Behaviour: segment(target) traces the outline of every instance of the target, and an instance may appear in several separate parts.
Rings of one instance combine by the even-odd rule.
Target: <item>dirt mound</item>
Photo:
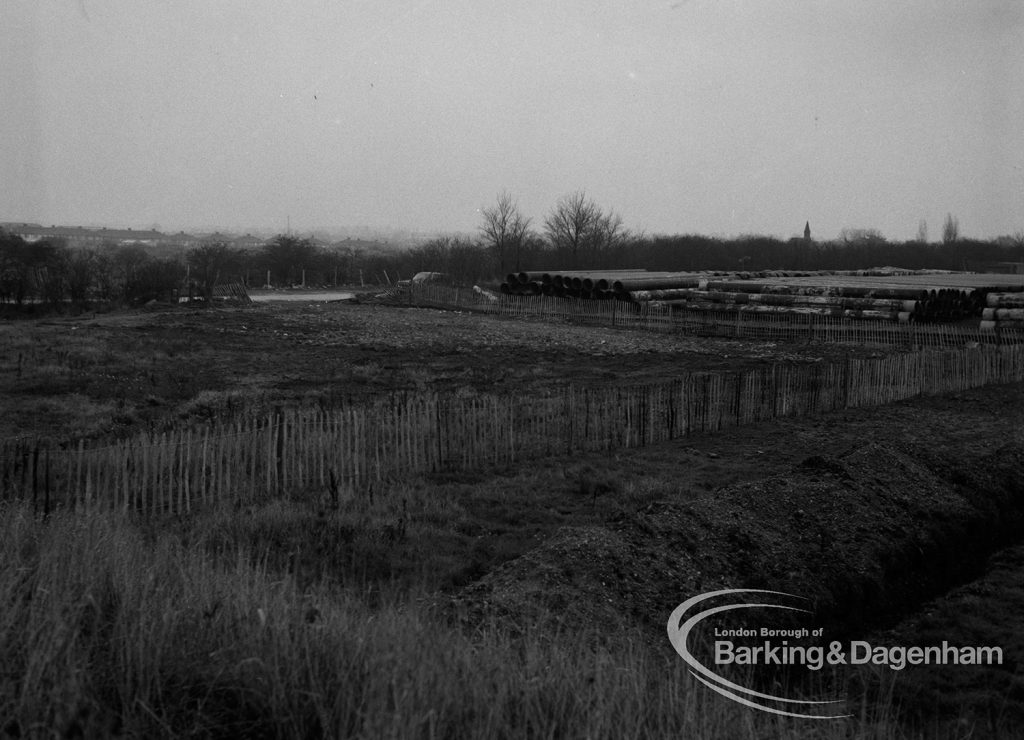
[[[816,622],[838,637],[891,622],[923,601],[972,576],[988,554],[1020,526],[1024,496],[1017,483],[1024,474],[1024,445],[1017,443],[953,461],[934,459],[928,448],[912,445],[902,448],[870,443],[838,457],[813,455],[784,475],[729,486],[688,502],[657,502],[598,527],[564,529],[533,551],[501,567],[461,593],[458,603],[475,615],[496,614],[525,625],[552,618],[571,628],[638,626],[660,639],[667,614],[685,598],[720,588],[768,588],[810,598]]]

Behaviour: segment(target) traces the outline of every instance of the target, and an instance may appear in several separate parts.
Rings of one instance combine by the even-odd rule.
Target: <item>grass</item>
[[[621,473],[651,460],[577,462],[567,458],[549,461],[556,473],[527,470],[494,475],[430,476],[368,492],[314,495],[247,508],[206,511],[188,517],[138,521],[115,514],[61,512],[45,520],[16,505],[0,509],[0,638],[0,737],[66,736],[191,737],[539,737],[878,738],[961,737],[974,726],[918,712],[916,730],[898,721],[891,697],[905,702],[907,694],[869,674],[854,685],[853,720],[821,722],[781,718],[735,705],[697,683],[652,629],[567,631],[552,617],[510,625],[454,609],[448,594],[530,549],[564,525],[579,526],[633,514],[651,501],[687,495],[669,475],[627,476]]]
[[[366,489],[341,488],[335,497],[330,491],[309,491],[240,511],[230,508],[210,511],[196,518],[162,520],[150,525],[152,532],[175,531],[190,548],[204,551],[219,562],[243,552],[251,563],[278,574],[289,574],[301,585],[324,583],[349,587],[363,593],[426,591],[453,591],[529,550],[564,526],[588,525],[633,514],[636,509],[675,490],[668,476],[658,472],[623,483],[604,466],[556,458],[553,469],[508,470],[494,476],[477,473],[429,474],[407,481],[374,483]]]
[[[231,392],[242,392],[251,405],[316,403],[331,406],[352,398],[366,399],[398,390],[542,391],[574,382],[598,384],[659,379],[690,369],[754,367],[771,357],[788,363],[835,354],[831,347],[780,346],[651,334],[618,329],[556,325],[446,312],[373,306],[263,305],[236,308],[174,307],[158,310],[0,322],[0,394],[12,412],[0,420],[0,438],[37,434],[57,438],[124,436],[138,429],[207,420],[212,413],[230,412]],[[70,418],[52,412],[53,405],[81,403],[76,394],[96,405]]]
[[[969,716],[962,725],[948,706],[942,721],[918,711],[916,729],[908,729],[889,697],[905,702],[912,697],[867,675],[853,704],[855,719],[841,723],[788,720],[740,707],[695,683],[656,628],[636,626],[617,634],[597,623],[588,631],[567,632],[553,614],[513,626],[458,611],[449,595],[556,534],[560,527],[595,527],[639,512],[655,501],[687,500],[720,474],[719,460],[657,446],[623,457],[552,458],[534,467],[484,473],[435,474],[360,491],[311,492],[249,508],[212,510],[185,517],[137,521],[113,514],[60,512],[45,521],[14,505],[0,509],[0,685],[0,736],[259,737],[607,737],[850,738],[984,737]],[[748,454],[733,456],[733,474],[764,475],[763,439],[754,434]]]
[[[447,596],[536,546],[564,526],[581,527],[633,516],[650,502],[689,496],[770,471],[819,447],[832,418],[799,427],[784,419],[770,430],[731,429],[722,457],[723,437],[689,441],[700,449],[659,446],[619,455],[550,459],[523,470],[435,475],[333,496],[317,490],[255,507],[143,523],[98,513],[37,519],[22,507],[0,507],[0,736],[254,737],[335,736],[380,737],[965,737],[971,725],[902,727],[885,693],[864,698],[850,723],[813,723],[784,720],[733,705],[692,680],[658,633],[562,632],[551,618],[511,633],[501,624],[453,615]],[[544,352],[501,357],[498,344],[482,343],[454,355],[405,347],[406,327],[396,321],[372,326],[371,345],[335,311],[319,318],[296,311],[219,313],[215,320],[170,312],[159,320],[118,318],[116,327],[92,326],[88,336],[64,325],[37,341],[26,331],[1,331],[0,381],[9,404],[8,432],[31,420],[34,430],[98,436],[150,425],[229,415],[236,408],[289,402],[331,405],[331,400],[393,387],[422,387],[449,380],[461,394],[492,386],[515,368],[521,378],[546,378],[534,363]],[[547,374],[578,370],[579,359],[560,360],[542,366]],[[488,323],[501,337],[515,325]],[[337,334],[325,347],[322,332]]]
[[[535,631],[513,637],[495,623],[465,630],[442,615],[425,595],[409,593],[369,604],[355,591],[320,582],[306,587],[248,558],[244,546],[216,557],[167,530],[147,533],[127,519],[95,514],[38,519],[14,506],[0,515],[0,597],[7,606],[0,616],[0,652],[4,657],[0,681],[0,731],[10,736],[251,737],[807,737],[898,737],[890,722],[802,722],[749,711],[724,701],[689,678],[681,662],[656,653],[635,633],[613,636]],[[260,514],[265,519],[280,515],[272,510]]]

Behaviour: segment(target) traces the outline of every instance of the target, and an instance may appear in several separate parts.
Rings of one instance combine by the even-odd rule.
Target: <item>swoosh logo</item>
[[[670,615],[667,626],[668,637],[675,650],[689,666],[691,675],[716,692],[743,705],[771,713],[791,717],[815,719],[839,719],[854,716],[850,714],[829,715],[804,713],[771,707],[757,701],[764,700],[789,705],[797,705],[793,709],[842,703],[842,700],[815,701],[785,698],[764,693],[739,685],[720,676],[699,661],[689,650],[688,639],[691,631],[703,620],[716,614],[740,609],[759,608],[777,609],[810,613],[809,610],[775,603],[738,603],[704,609],[682,621],[690,610],[706,601],[726,595],[747,594],[774,595],[804,600],[797,596],[783,592],[755,589],[726,589],[707,593],[685,600]]]

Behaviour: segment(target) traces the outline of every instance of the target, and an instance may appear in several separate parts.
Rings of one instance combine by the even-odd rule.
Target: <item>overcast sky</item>
[[[842,228],[877,228],[890,239],[910,239],[924,218],[935,241],[948,211],[958,217],[963,235],[984,238],[1024,230],[1024,2],[1017,0],[680,0],[670,2],[430,0],[2,0],[0,10],[0,219],[74,225],[247,228],[294,229],[354,225],[434,231],[473,231],[481,209],[506,188],[538,226],[557,198],[580,188],[646,233],[797,235],[809,219],[815,237],[834,238]]]

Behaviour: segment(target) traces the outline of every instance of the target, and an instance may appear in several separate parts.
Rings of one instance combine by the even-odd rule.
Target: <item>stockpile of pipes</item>
[[[547,272],[524,272],[509,274],[500,291],[515,295],[540,295],[594,299],[614,299],[635,303],[648,303],[695,311],[725,311],[769,315],[814,315],[899,322],[953,322],[981,317],[984,322],[999,322],[998,326],[1024,328],[1024,286],[992,284],[994,276],[929,270],[916,271],[889,267],[866,270],[805,272],[786,271],[740,272],[656,272],[637,269],[621,270],[582,270]],[[996,326],[983,323],[983,329]]]
[[[704,310],[733,310],[756,313],[786,313],[906,322],[948,322],[978,316],[984,301],[984,291],[953,288],[931,288],[908,285],[849,285],[835,279],[822,277],[818,284],[792,284],[726,280],[706,280],[694,289],[633,290],[629,293],[633,301],[657,301],[682,308]]]
[[[999,293],[988,293],[986,300],[986,306],[982,312],[981,329],[1024,329],[1024,292],[1003,292]]]
[[[709,273],[656,272],[639,269],[623,269],[619,270],[590,270],[510,273],[500,287],[501,293],[515,295],[540,295],[603,300],[615,298],[629,300],[628,294],[617,288],[625,284],[641,287],[696,285],[699,278],[706,278]]]
[[[756,314],[814,315],[907,322],[925,299],[927,291],[845,289],[841,287],[801,287],[727,280],[704,280],[694,288],[678,288],[630,291],[630,296],[635,302],[651,301],[686,310],[727,311]]]

